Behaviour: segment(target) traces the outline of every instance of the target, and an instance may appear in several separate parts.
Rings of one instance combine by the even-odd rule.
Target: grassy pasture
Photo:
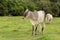
[[[29,20],[25,19],[27,20],[23,20],[22,17],[18,16],[16,17],[0,17],[0,40],[60,40],[60,18],[55,18],[57,17],[54,18],[52,23],[50,24],[46,24],[45,29],[44,35],[39,35],[39,34],[35,36],[36,37],[31,36],[31,30],[32,32],[31,28],[32,28],[30,23]],[[38,27],[38,29],[39,29],[39,28]]]

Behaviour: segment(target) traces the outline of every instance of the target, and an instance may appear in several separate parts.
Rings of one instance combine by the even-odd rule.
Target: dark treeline
[[[50,13],[54,16],[59,17],[60,15],[60,0],[0,0],[0,16],[22,16],[24,12],[27,8],[32,11],[35,10],[41,10],[42,8],[47,12],[45,13]]]

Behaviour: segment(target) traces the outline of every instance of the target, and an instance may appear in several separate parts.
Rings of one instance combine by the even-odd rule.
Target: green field
[[[32,28],[30,23],[29,20],[26,19],[26,20],[23,20],[22,17],[18,16],[17,17],[0,17],[0,40],[60,40],[60,18],[54,18],[53,21],[51,24],[47,24],[45,25],[45,32],[44,32],[44,35],[40,35],[39,34],[34,37],[34,36],[31,36],[31,32],[32,31],[31,28]],[[38,32],[38,33],[40,33]],[[38,30],[39,31],[39,30]]]

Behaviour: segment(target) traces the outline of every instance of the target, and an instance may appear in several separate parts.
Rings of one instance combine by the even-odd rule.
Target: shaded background
[[[43,8],[44,11],[45,9],[46,13],[50,13],[55,17],[60,17],[60,0],[0,0],[0,16],[22,16],[24,12],[27,8],[32,11],[35,10],[41,10]]]

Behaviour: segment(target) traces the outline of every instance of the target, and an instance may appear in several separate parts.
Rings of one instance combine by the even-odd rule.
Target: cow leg
[[[44,27],[42,27],[42,35],[44,32]]]
[[[53,22],[52,21],[51,17],[49,20],[49,23]]]
[[[42,34],[44,34],[44,26],[45,26],[43,22],[42,24]]]
[[[38,25],[36,25],[35,31],[35,35],[37,30]]]
[[[32,36],[34,33],[33,34],[34,31],[34,26],[32,24]]]

